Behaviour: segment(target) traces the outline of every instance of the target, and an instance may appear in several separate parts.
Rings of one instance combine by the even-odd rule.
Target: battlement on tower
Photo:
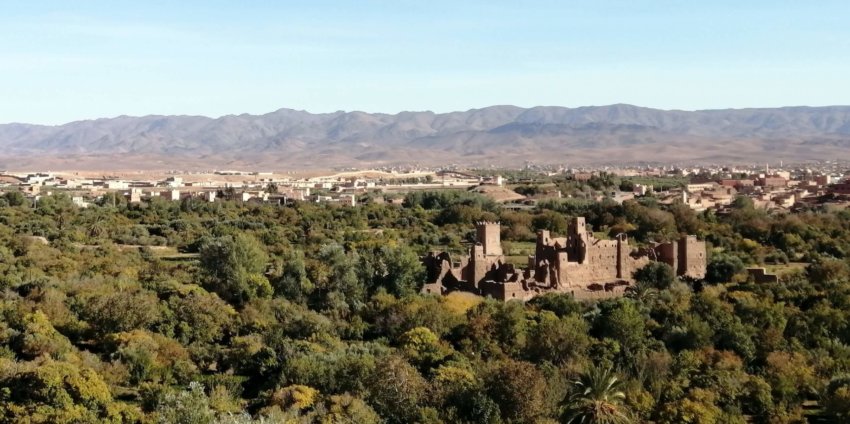
[[[501,243],[501,227],[499,222],[483,221],[479,221],[475,223],[476,229],[476,241],[483,246],[483,254],[486,256],[502,256],[503,254]]]

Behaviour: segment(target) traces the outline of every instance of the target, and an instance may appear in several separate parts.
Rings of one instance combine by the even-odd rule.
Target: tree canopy
[[[794,214],[763,212],[742,199],[726,214],[696,213],[680,204],[664,205],[650,198],[621,203],[580,197],[542,202],[529,211],[508,211],[472,192],[413,192],[402,205],[374,203],[353,207],[317,204],[265,205],[236,202],[152,201],[134,204],[111,198],[85,209],[76,207],[66,195],[45,196],[36,204],[8,192],[0,200],[0,422],[374,423],[389,422],[527,423],[531,422],[790,423],[810,418],[842,423],[848,416],[850,355],[850,212],[806,211]],[[706,281],[682,281],[666,265],[653,263],[635,272],[636,283],[623,298],[578,301],[566,293],[549,293],[525,302],[498,302],[457,293],[440,297],[418,293],[425,277],[419,258],[434,248],[462,254],[474,236],[473,219],[501,220],[504,241],[526,247],[540,228],[559,234],[574,216],[583,216],[600,237],[625,233],[638,248],[692,233],[709,243],[709,266]],[[757,283],[747,278],[746,266],[768,267],[782,276],[777,283]],[[587,183],[553,179],[553,186],[589,194]],[[625,181],[609,174],[591,182],[603,189]]]

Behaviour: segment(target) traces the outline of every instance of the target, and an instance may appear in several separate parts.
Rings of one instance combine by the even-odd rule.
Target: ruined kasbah
[[[628,287],[634,284],[633,273],[652,261],[663,262],[670,266],[678,277],[704,279],[707,260],[705,242],[697,240],[695,236],[683,236],[678,240],[640,248],[632,248],[623,233],[614,240],[599,240],[589,231],[583,217],[572,218],[566,237],[552,237],[549,231],[538,231],[535,254],[529,256],[527,269],[519,269],[505,260],[500,239],[500,224],[496,222],[476,222],[476,241],[465,258],[454,259],[446,252],[431,252],[423,258],[428,277],[422,293],[445,294],[454,291],[463,291],[500,300],[527,300],[537,295],[549,292],[571,293],[576,299],[598,299],[623,295]]]

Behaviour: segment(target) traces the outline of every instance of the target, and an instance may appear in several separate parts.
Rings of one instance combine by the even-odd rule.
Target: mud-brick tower
[[[465,279],[473,285],[477,289],[480,282],[484,280],[489,272],[504,262],[504,258],[500,240],[500,224],[496,222],[480,221],[475,223],[476,231],[476,244],[470,248],[470,261],[464,274]]]
[[[480,222],[476,222],[476,237],[477,241],[483,248],[484,256],[502,256],[503,254],[500,238],[500,223],[498,222],[478,221]]]

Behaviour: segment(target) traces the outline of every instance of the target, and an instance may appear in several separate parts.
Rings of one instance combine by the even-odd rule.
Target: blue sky
[[[269,112],[284,107],[319,112],[354,110],[395,113],[404,110],[458,111],[497,104],[578,106],[624,103],[668,109],[692,109],[850,104],[850,2],[846,1],[521,1],[150,1],[131,2],[105,1],[6,2],[0,15],[0,122],[61,123],[74,120],[125,115],[168,114],[220,115]]]

